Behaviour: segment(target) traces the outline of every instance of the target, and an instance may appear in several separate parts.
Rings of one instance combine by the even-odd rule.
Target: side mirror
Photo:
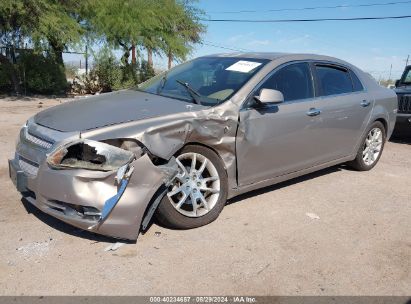
[[[262,90],[261,88],[260,94],[259,96],[255,96],[254,99],[258,101],[261,104],[276,104],[284,102],[284,98],[283,94],[279,91],[277,90],[267,89],[263,88]]]
[[[395,83],[395,87],[398,87],[400,83],[400,80],[396,80]]]

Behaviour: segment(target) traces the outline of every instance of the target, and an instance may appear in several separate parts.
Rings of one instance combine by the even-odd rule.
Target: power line
[[[216,44],[212,42],[207,41],[203,41],[202,44],[205,45],[214,47],[223,49],[235,51],[240,52],[251,52],[251,50],[243,49],[238,49],[229,47]]]
[[[411,18],[411,15],[407,15],[405,16],[395,16],[373,17],[364,17],[342,18],[330,18],[308,19],[201,19],[202,21],[209,22],[232,22],[241,23],[239,22],[248,23],[278,23],[301,22],[311,22],[334,21],[350,21],[373,20],[377,20],[398,19],[402,19]]]
[[[227,14],[246,13],[250,13],[271,12],[294,11],[314,10],[319,9],[327,9],[350,8],[367,7],[380,6],[387,6],[401,4],[406,4],[411,3],[411,1],[394,1],[396,2],[378,3],[358,4],[350,5],[346,5],[324,6],[311,7],[297,8],[285,8],[279,9],[257,10],[241,10],[237,11],[207,12],[210,14]]]

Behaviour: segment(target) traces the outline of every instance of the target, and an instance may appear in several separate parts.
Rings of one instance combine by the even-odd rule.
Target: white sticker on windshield
[[[246,61],[240,60],[229,67],[225,69],[229,71],[234,71],[238,72],[247,73],[254,69],[255,68],[261,65],[261,63],[256,62]]]

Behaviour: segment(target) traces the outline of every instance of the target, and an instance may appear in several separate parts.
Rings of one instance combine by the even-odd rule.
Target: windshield
[[[138,89],[142,91],[163,96],[181,99],[188,102],[192,102],[210,106],[218,104],[228,99],[236,92],[259,70],[270,60],[260,59],[218,57],[201,57],[177,66],[171,70],[156,76],[145,82],[139,85]]]
[[[409,68],[409,69],[405,71],[402,77],[401,82],[403,84],[411,84],[411,68]]]

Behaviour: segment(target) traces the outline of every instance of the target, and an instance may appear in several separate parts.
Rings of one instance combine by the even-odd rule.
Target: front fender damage
[[[178,168],[174,157],[182,147],[188,144],[201,144],[212,148],[221,158],[227,173],[229,189],[234,189],[236,185],[235,141],[238,123],[238,112],[228,109],[217,108],[199,112],[189,112],[182,114],[180,118],[168,117],[154,121],[149,120],[138,122],[132,122],[116,126],[111,126],[106,129],[89,131],[81,135],[84,138],[113,144],[119,148],[121,143],[115,143],[114,138],[131,142],[134,141],[141,150],[144,155],[127,164],[127,168],[122,168],[125,178],[118,180],[117,187],[117,192],[107,198],[100,218],[97,224],[92,225],[89,229],[99,233],[113,235],[113,230],[108,224],[113,222],[113,218],[129,217],[133,213],[133,219],[128,221],[136,230],[128,231],[115,230],[115,234],[124,238],[132,239],[137,237],[139,228],[146,229],[162,198],[178,172]]]
[[[150,154],[163,159],[169,159],[187,144],[199,144],[212,148],[221,158],[227,173],[228,178],[229,198],[234,193],[230,190],[237,188],[236,173],[236,136],[238,124],[238,116],[233,112],[222,112],[217,111],[210,112],[206,115],[200,115],[193,113],[185,119],[170,122],[148,128],[134,137],[137,140],[142,143]]]
[[[155,195],[158,189],[165,189],[177,173],[177,165],[174,158],[165,164],[157,166],[155,166],[148,155],[144,154],[141,158],[136,159],[116,171],[110,178],[117,186],[117,192],[106,200],[102,208],[101,214],[97,222],[89,226],[87,230],[97,233],[123,239],[136,240],[140,231],[144,215],[145,228],[150,220],[155,211],[145,213],[152,199],[157,199],[158,203],[161,195]]]
[[[157,207],[167,188],[178,172],[178,168],[174,158],[162,165],[154,165],[148,155],[144,154],[143,156],[129,163],[118,169],[114,179],[117,185],[117,193],[106,200],[103,207],[100,217],[96,223],[87,228],[88,230],[117,237],[135,240],[138,235],[140,226],[144,230],[148,225]],[[110,218],[108,217],[119,218],[123,216],[128,219],[128,227],[120,227],[116,229],[105,227],[104,222]],[[150,202],[152,202],[149,210],[146,212]],[[158,189],[162,189],[159,193]],[[115,208],[119,202],[119,206]]]

